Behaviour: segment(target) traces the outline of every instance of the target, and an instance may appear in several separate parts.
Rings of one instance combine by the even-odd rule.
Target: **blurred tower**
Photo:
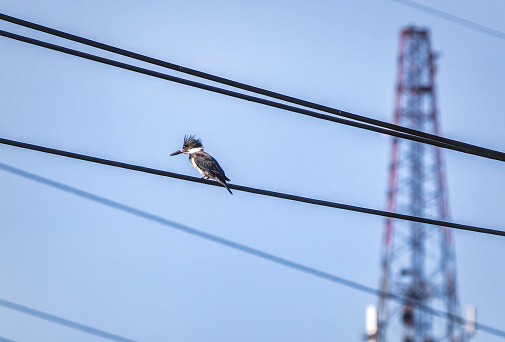
[[[451,231],[447,228],[418,223],[392,219],[386,219],[382,244],[381,275],[381,291],[389,293],[394,293],[407,299],[402,303],[390,301],[384,296],[380,297],[377,309],[378,321],[377,341],[426,342],[444,341],[461,342],[464,338],[463,326],[452,321],[431,315],[420,309],[419,304],[432,307],[453,314],[459,315],[459,309],[456,280],[455,257]],[[393,138],[387,204],[388,211],[435,219],[447,220],[449,215],[445,175],[441,148],[406,140]],[[431,48],[430,39],[428,30],[414,27],[408,27],[401,31],[394,120],[395,124],[430,133],[440,135],[435,93],[435,56]]]

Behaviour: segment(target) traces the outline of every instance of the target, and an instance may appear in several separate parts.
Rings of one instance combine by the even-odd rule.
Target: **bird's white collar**
[[[187,151],[188,154],[190,154],[202,151],[204,149],[201,147],[195,147],[197,148],[192,148]]]

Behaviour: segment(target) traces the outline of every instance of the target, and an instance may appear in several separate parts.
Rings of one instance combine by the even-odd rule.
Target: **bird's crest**
[[[185,134],[183,148],[186,149],[196,148],[200,147],[204,148],[203,147],[201,140],[194,137],[196,136],[192,135],[186,136]]]

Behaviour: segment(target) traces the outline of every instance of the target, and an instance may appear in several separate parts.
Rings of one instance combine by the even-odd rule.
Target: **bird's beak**
[[[183,153],[182,150],[178,150],[174,152],[169,155],[172,156]]]

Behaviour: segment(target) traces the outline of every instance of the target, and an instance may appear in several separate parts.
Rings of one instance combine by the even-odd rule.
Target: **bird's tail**
[[[227,189],[229,193],[233,195],[233,193],[231,191],[228,187],[225,181],[223,181],[219,179],[216,180],[221,184]]]
[[[228,187],[226,183],[223,183],[224,187],[228,190],[229,193],[233,195],[233,194],[229,188]]]

